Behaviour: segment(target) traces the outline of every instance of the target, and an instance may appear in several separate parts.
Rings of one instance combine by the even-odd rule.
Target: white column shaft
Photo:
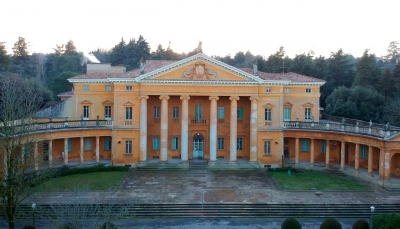
[[[139,160],[141,162],[145,162],[147,159],[147,99],[150,97],[146,96],[140,96],[141,101],[140,112],[140,136],[139,151],[140,149]]]
[[[257,129],[258,113],[258,109],[257,98],[252,97],[250,98],[251,102],[251,107],[250,126],[250,162],[257,162]]]
[[[100,153],[99,138],[101,137],[97,136],[96,137],[96,163],[99,163]]]
[[[355,171],[358,172],[359,172],[359,161],[360,149],[360,145],[357,143],[355,146]]]
[[[48,145],[48,155],[49,167],[52,168],[53,162],[53,140],[49,140]]]
[[[218,97],[214,96],[211,96],[209,99],[211,100],[210,115],[210,161],[216,161],[217,159],[217,103]]]
[[[38,143],[36,142],[34,142],[34,165],[36,172],[38,169]]]
[[[189,96],[181,96],[182,104],[182,110],[181,129],[181,161],[188,161],[188,143],[189,139],[188,132],[188,122],[189,118],[188,111],[188,100],[190,99]]]
[[[230,97],[231,103],[230,122],[230,162],[236,162],[237,160],[237,100],[240,98],[236,97]]]
[[[161,102],[161,128],[160,133],[161,137],[160,148],[160,161],[164,161],[163,162],[167,161],[168,157],[168,102],[169,96],[160,96]]]
[[[68,138],[65,138],[64,141],[64,165],[67,166],[68,164]]]
[[[84,137],[80,137],[80,164],[83,164],[84,162]]]

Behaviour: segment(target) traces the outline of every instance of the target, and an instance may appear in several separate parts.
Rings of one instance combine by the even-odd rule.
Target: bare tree
[[[43,101],[43,94],[38,84],[33,83],[33,79],[26,79],[14,74],[0,77],[0,164],[5,165],[0,167],[0,180],[1,178],[0,196],[2,203],[2,207],[6,217],[8,227],[13,229],[15,226],[15,219],[21,202],[29,196],[32,189],[28,188],[46,177],[38,174],[38,157],[37,146],[40,142],[39,139],[33,138],[31,132],[33,126],[30,119],[35,111],[37,111]],[[30,157],[30,152],[34,152],[34,157]]]

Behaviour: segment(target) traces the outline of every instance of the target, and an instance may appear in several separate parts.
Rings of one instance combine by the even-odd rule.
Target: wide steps
[[[85,218],[94,218],[98,215],[115,216],[129,218],[133,218],[138,217],[142,218],[165,217],[170,217],[181,218],[185,217],[198,218],[232,218],[236,217],[249,218],[282,218],[295,217],[300,218],[304,217],[319,218],[335,217],[346,218],[366,218],[371,216],[370,207],[371,205],[375,206],[375,214],[400,213],[400,205],[370,204],[146,204],[124,205],[99,204],[97,205],[81,204],[69,205],[36,205],[35,213],[38,218],[54,218],[62,216],[68,217],[70,212]],[[18,218],[24,218],[31,217],[32,213],[32,209],[30,205],[22,205]],[[4,217],[4,213],[0,211],[0,217]]]

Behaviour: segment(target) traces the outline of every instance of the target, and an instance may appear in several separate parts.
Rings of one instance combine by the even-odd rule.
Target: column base
[[[340,168],[340,170],[345,170],[345,168]]]
[[[314,165],[315,164],[310,164],[310,167],[313,167]]]
[[[164,161],[159,161],[159,164],[167,164],[169,162],[166,160]]]
[[[136,165],[139,167],[143,167],[147,165],[147,162],[145,161],[138,161],[140,162]]]
[[[237,161],[229,161],[229,165],[237,165]]]
[[[217,160],[213,160],[212,162],[211,160],[207,163],[210,165],[217,165],[218,164]]]
[[[180,164],[187,165],[185,164],[189,164],[189,161],[187,160],[183,161],[181,160]]]
[[[354,171],[357,173],[359,173],[359,170]]]
[[[259,164],[258,161],[249,161],[249,164],[258,165]]]

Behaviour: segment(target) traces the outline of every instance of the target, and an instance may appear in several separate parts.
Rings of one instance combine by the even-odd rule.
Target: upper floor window
[[[311,88],[306,88],[306,93],[311,93]]]
[[[284,91],[286,93],[290,93],[291,91],[291,89],[289,88],[285,88]]]
[[[305,108],[305,120],[311,120],[312,119],[311,116],[312,118],[311,113],[311,108]]]
[[[89,85],[84,85],[84,91],[89,91]]]
[[[291,108],[284,108],[284,121],[291,121]]]
[[[266,92],[269,93],[271,92],[271,88],[266,88]]]
[[[132,91],[132,86],[131,85],[127,85],[126,87],[126,91]]]
[[[84,106],[83,109],[83,118],[89,118],[90,109],[89,106]]]
[[[124,119],[128,120],[132,120],[132,107],[126,107],[126,118]]]
[[[111,118],[111,106],[105,106],[105,118],[106,120]]]
[[[105,90],[107,91],[111,91],[111,86],[107,85],[106,87],[105,85]]]
[[[265,121],[271,121],[272,119],[272,110],[270,108],[266,108],[265,111]]]
[[[154,111],[153,118],[160,118],[160,107],[158,106],[154,106]]]
[[[172,118],[176,119],[179,118],[179,107],[178,106],[174,106],[172,112]]]
[[[224,119],[224,107],[218,107],[218,119]]]
[[[244,108],[242,107],[238,107],[237,110],[237,118],[239,119],[243,119],[244,115]]]

